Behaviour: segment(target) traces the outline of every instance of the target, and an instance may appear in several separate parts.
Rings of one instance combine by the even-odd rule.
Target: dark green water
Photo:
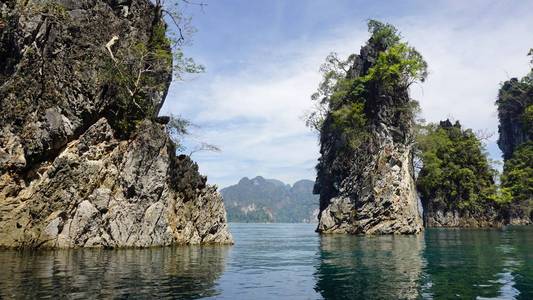
[[[533,299],[533,227],[511,227],[501,230],[429,230],[418,236],[383,236],[375,237],[353,236],[319,236],[313,232],[315,226],[302,224],[231,224],[236,245],[228,247],[183,247],[140,250],[83,250],[26,252],[0,251],[0,298],[68,298],[72,299],[101,298],[166,298],[189,299],[203,298],[226,299],[487,299]]]

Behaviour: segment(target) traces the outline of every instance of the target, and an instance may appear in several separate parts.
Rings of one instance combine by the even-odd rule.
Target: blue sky
[[[310,96],[315,90],[320,80],[319,68],[327,54],[334,51],[343,56],[358,52],[368,37],[365,21],[371,18],[392,23],[399,29],[406,40],[423,54],[429,65],[429,76],[426,83],[412,87],[411,96],[421,102],[422,116],[429,121],[436,121],[450,117],[475,130],[487,130],[495,133],[487,145],[491,158],[500,159],[500,153],[495,143],[497,136],[497,118],[494,104],[500,82],[512,77],[525,75],[531,69],[526,54],[533,45],[533,1],[413,1],[253,0],[202,0],[208,5],[202,10],[195,6],[185,7],[185,13],[191,16],[193,25],[198,29],[185,53],[206,66],[206,72],[183,81],[173,83],[161,114],[173,113],[189,119],[199,126],[188,140],[188,146],[199,140],[219,145],[223,150],[219,153],[195,153],[192,158],[199,162],[201,172],[208,175],[209,181],[222,187],[236,183],[242,177],[262,176],[279,179],[291,184],[300,179],[315,179],[314,167],[319,155],[317,137],[305,127],[301,117],[311,106]]]

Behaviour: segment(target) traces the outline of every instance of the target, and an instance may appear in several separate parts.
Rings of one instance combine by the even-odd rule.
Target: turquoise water
[[[0,298],[54,298],[58,297],[74,299],[98,298],[257,299],[511,299],[533,299],[533,227],[511,227],[501,230],[428,230],[419,236],[320,236],[314,233],[314,225],[300,224],[230,224],[236,242],[235,246],[217,247],[181,247],[138,250],[80,250],[20,252],[0,250]]]

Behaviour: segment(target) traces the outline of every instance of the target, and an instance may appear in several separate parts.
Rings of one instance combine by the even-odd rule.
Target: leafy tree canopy
[[[458,121],[454,124],[447,120],[436,124],[430,124],[422,128],[417,140],[419,154],[422,160],[422,167],[418,175],[417,182],[418,189],[424,202],[433,201],[433,205],[445,208],[464,209],[479,209],[483,204],[493,200],[496,190],[493,178],[497,172],[490,167],[483,145],[473,132],[469,129],[464,130]]]
[[[511,197],[508,201],[533,201],[533,142],[530,141],[518,147],[516,151],[513,153],[512,157],[505,162],[503,174],[501,180],[503,189],[505,189]]]

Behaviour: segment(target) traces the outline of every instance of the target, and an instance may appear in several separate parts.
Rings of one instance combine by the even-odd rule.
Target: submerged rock
[[[216,188],[207,184],[205,177],[199,174],[197,165],[186,156],[176,156],[174,145],[162,124],[155,119],[166,95],[171,77],[171,61],[160,64],[148,75],[150,84],[139,87],[148,106],[142,107],[144,115],[133,118],[113,113],[120,109],[116,85],[109,81],[110,46],[117,57],[121,53],[125,59],[135,59],[128,50],[140,43],[150,45],[162,23],[153,5],[147,0],[118,1],[4,1],[0,6],[2,30],[0,34],[0,127],[0,247],[60,248],[81,247],[144,247],[177,244],[232,243],[222,199]],[[109,46],[114,36],[118,37],[113,45]],[[125,127],[134,129],[127,133],[123,131]]]

